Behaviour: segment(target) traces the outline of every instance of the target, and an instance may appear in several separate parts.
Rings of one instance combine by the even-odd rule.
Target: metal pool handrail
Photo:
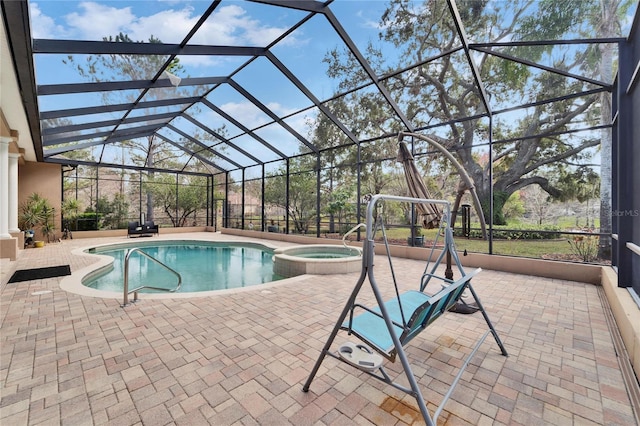
[[[124,289],[123,304],[120,306],[124,307],[129,304],[129,294],[134,293],[133,303],[137,301],[138,291],[145,288],[150,289],[168,292],[176,292],[181,288],[182,280],[181,275],[176,271],[150,255],[139,248],[134,248],[128,250],[125,256],[124,271]],[[176,287],[172,289],[157,287],[143,285],[132,290],[129,290],[129,285],[128,281],[129,277],[129,257],[135,252],[137,252],[160,265],[176,275],[178,279],[178,283]]]
[[[357,230],[362,227],[366,229],[366,224],[362,223],[359,223],[344,234],[342,238],[343,246],[351,251],[352,247],[347,246],[346,238],[351,234]]]

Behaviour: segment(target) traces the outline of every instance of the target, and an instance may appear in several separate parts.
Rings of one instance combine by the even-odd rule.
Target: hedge
[[[493,239],[512,240],[549,240],[561,238],[561,233],[559,228],[547,225],[539,226],[532,225],[522,226],[515,226],[493,225]],[[480,239],[483,237],[482,232],[480,228],[472,228],[469,234],[469,238]],[[454,231],[454,235],[458,237],[463,237],[462,229],[457,227]]]

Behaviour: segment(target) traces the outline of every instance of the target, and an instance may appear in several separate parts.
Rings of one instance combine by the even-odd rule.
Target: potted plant
[[[416,224],[412,226],[412,228],[411,235],[407,238],[407,242],[409,246],[414,247],[423,247],[424,245],[424,237],[422,234],[422,228],[421,226]]]
[[[25,230],[25,234],[33,234],[34,230],[39,229],[43,236],[45,236],[49,243],[55,232],[55,225],[54,221],[55,215],[55,210],[51,205],[48,199],[43,197],[37,193],[32,193],[25,202],[20,206],[19,225],[21,229]],[[43,242],[34,241],[34,245],[41,247]]]

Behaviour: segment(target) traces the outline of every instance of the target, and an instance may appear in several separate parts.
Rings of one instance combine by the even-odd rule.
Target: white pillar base
[[[18,161],[21,156],[20,154],[12,153],[8,153],[8,221],[9,233],[19,233],[18,220],[19,211],[18,200]]]
[[[9,151],[9,145],[13,138],[5,137],[0,137],[0,239],[9,239],[13,237],[8,233],[9,227]]]

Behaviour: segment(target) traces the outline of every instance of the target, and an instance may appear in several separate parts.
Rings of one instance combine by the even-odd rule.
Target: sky
[[[115,1],[100,2],[86,1],[75,2],[50,0],[33,2],[29,5],[34,26],[33,34],[35,38],[76,38],[90,40],[98,40],[107,35],[115,34],[121,31],[128,33],[134,40],[145,40],[152,34],[169,43],[179,42],[198,19],[202,11],[210,3],[202,1],[137,1],[133,2]],[[240,44],[237,27],[247,30],[243,40],[257,44],[270,34],[279,32],[277,26],[268,26],[248,16],[240,3],[223,6],[217,14],[222,22],[218,24],[213,23],[207,27],[208,31],[199,33],[199,42],[204,42],[211,36],[214,43],[227,44]]]
[[[100,40],[104,37],[122,32],[129,35],[132,40],[147,41],[152,35],[166,43],[180,43],[209,5],[210,1],[178,1],[168,0],[146,1],[77,1],[42,0],[30,2],[33,38]],[[241,1],[225,1],[191,40],[192,44],[240,46],[262,46],[273,40],[305,15],[305,13],[289,9]],[[376,22],[384,9],[385,1],[337,1],[332,8],[337,14],[351,17],[347,21],[351,37],[358,43],[378,33]],[[319,44],[309,32],[302,31],[284,41],[283,46],[307,55],[318,48],[324,56],[328,46],[325,39]],[[222,66],[217,58],[192,57],[182,59],[183,64],[188,66],[192,74],[204,73],[198,68]]]
[[[209,5],[210,1],[51,1],[42,0],[29,2],[33,39],[54,39],[101,40],[106,36],[124,33],[136,41],[147,41],[152,35],[166,43],[180,43]],[[278,37],[307,13],[294,10],[241,1],[224,1],[189,43],[196,44],[240,46],[264,46]],[[326,99],[336,92],[335,83],[326,77],[326,71],[318,66],[328,49],[342,44],[324,19],[319,16],[278,44],[272,51],[320,98]],[[258,60],[250,71],[241,71],[235,79],[277,114],[282,116],[310,105],[310,101],[263,60]],[[376,22],[384,9],[385,1],[339,1],[333,9],[338,17],[347,16],[350,35],[357,43],[362,43],[378,34]],[[68,65],[63,64],[66,55],[36,55],[36,72],[38,84],[78,83],[86,81]],[[195,56],[182,56],[180,61],[189,77],[227,75],[245,61],[248,57],[230,58]],[[216,104],[235,117],[242,117],[254,127],[271,120],[232,90],[218,90]],[[93,105],[101,101],[96,98],[90,99],[88,94],[67,96],[40,96],[40,111],[45,111]],[[302,115],[289,121],[302,134],[309,116]],[[268,138],[291,137],[280,132],[276,135],[272,133],[277,130],[264,129],[261,136]],[[201,119],[212,128],[223,122],[212,116]],[[266,151],[266,159],[276,159],[276,154]],[[278,84],[265,85],[263,81],[267,77]],[[295,148],[285,154],[292,154],[300,148],[296,142]],[[77,54],[75,59],[80,62],[84,59]],[[326,35],[320,38],[314,37],[317,33]],[[227,123],[228,128],[241,132]]]

